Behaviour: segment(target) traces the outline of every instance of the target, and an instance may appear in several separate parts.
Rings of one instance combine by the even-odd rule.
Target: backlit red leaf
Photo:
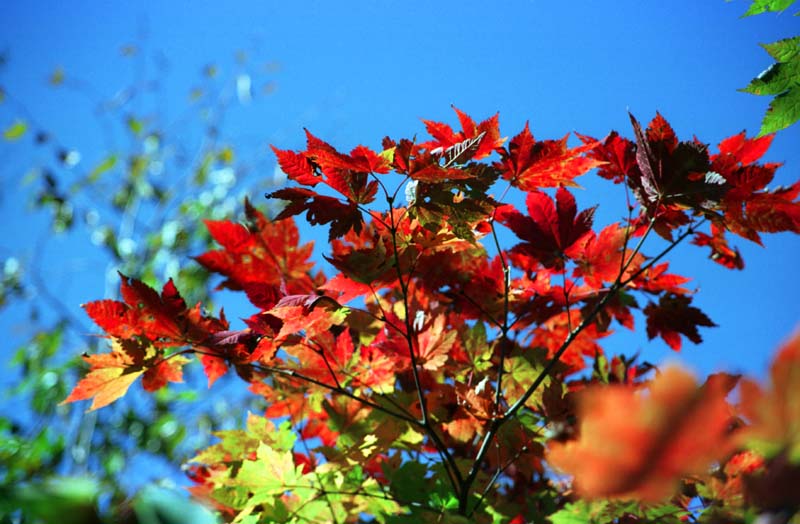
[[[594,289],[602,289],[606,283],[614,282],[620,275],[621,270],[623,279],[637,271],[645,259],[640,253],[633,255],[631,247],[625,250],[625,257],[623,261],[623,248],[626,242],[626,229],[621,227],[617,224],[612,224],[604,228],[597,236],[592,232],[586,240],[577,260],[574,276],[582,276],[586,284]]]
[[[691,296],[669,294],[661,296],[658,305],[651,303],[643,310],[647,318],[647,335],[651,339],[658,335],[675,351],[679,351],[682,345],[681,334],[696,344],[702,343],[702,339],[698,331],[698,326],[713,327],[717,326],[699,309],[691,305]]]
[[[300,245],[298,230],[292,219],[270,221],[262,213],[246,203],[247,229],[234,223],[206,222],[216,232],[226,231],[229,235],[223,235],[225,249],[209,251],[195,258],[198,262],[211,271],[219,273],[228,278],[220,286],[237,290],[241,289],[251,282],[261,283],[276,286],[286,285],[289,293],[298,293],[309,292],[314,286],[308,271],[314,266],[309,260],[313,247],[311,243]],[[248,234],[247,239],[242,236],[243,232]]]
[[[744,131],[739,134],[734,135],[725,139],[720,142],[718,147],[719,151],[718,160],[731,161],[744,165],[753,163],[761,158],[769,148],[775,135],[771,134],[756,138],[748,139]]]
[[[433,121],[423,120],[427,130],[434,140],[420,144],[421,148],[432,150],[440,149],[442,151],[461,143],[468,139],[475,138],[483,133],[483,137],[471,158],[477,160],[484,158],[502,145],[505,139],[500,137],[499,128],[499,118],[498,114],[478,124],[474,122],[472,118],[453,106],[463,130],[455,133],[449,125]]]
[[[320,195],[310,190],[303,188],[287,188],[270,193],[267,198],[276,198],[284,200],[289,203],[275,219],[279,221],[301,213],[306,212],[306,220],[313,225],[330,223],[329,240],[343,236],[349,231],[361,232],[363,219],[359,206],[354,202],[345,203],[336,198]]]
[[[744,262],[738,249],[729,245],[724,235],[724,230],[716,224],[712,224],[711,228],[712,236],[701,232],[696,233],[691,243],[700,246],[707,246],[711,248],[711,252],[709,256],[712,260],[730,269],[738,269],[740,270],[744,268]]]
[[[142,334],[142,328],[138,325],[136,312],[124,303],[114,300],[100,300],[85,304],[82,306],[90,318],[110,336],[126,339],[138,334]]]
[[[571,149],[567,147],[568,134],[560,140],[535,141],[527,123],[525,128],[510,141],[507,149],[501,150],[501,162],[493,164],[501,171],[503,177],[522,190],[533,191],[546,187],[569,186],[578,186],[572,180],[605,162],[584,154],[594,149],[596,142],[586,142],[582,145]]]
[[[517,253],[529,255],[546,267],[555,268],[563,267],[563,257],[572,257],[578,254],[570,251],[571,247],[581,241],[590,231],[595,208],[585,209],[578,214],[574,197],[565,188],[558,188],[555,203],[547,194],[537,191],[529,192],[526,201],[529,216],[524,216],[510,205],[499,207],[495,216],[498,221],[513,231],[524,243],[515,246]]]
[[[271,145],[271,147],[278,160],[279,165],[282,171],[287,174],[289,178],[301,184],[313,186],[322,181],[322,177],[316,174],[312,165],[308,160],[305,154],[296,152],[289,150],[281,150]]]
[[[549,357],[553,357],[563,344],[572,330],[576,328],[582,320],[580,311],[573,309],[567,313],[566,311],[553,316],[544,322],[533,331],[532,346],[545,348]],[[593,323],[582,330],[570,344],[559,360],[568,368],[566,373],[573,373],[586,368],[585,358],[603,354],[603,349],[596,341],[611,334],[611,331],[599,332]]]
[[[636,161],[636,144],[623,137],[613,130],[601,143],[589,136],[577,135],[584,144],[593,144],[593,148],[587,152],[586,156],[600,162],[597,173],[601,177],[612,180],[615,184],[625,180],[637,168]]]

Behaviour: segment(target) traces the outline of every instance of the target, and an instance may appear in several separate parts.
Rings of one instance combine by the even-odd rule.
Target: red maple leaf
[[[681,286],[692,279],[683,276],[666,272],[669,268],[669,263],[665,262],[650,267],[642,273],[631,283],[631,287],[644,290],[654,294],[658,294],[666,292],[678,295],[684,295],[689,293],[689,290]]]
[[[441,147],[442,152],[456,145],[483,135],[479,144],[471,155],[472,159],[476,160],[487,157],[504,143],[505,139],[500,137],[498,114],[478,124],[470,117],[452,105],[458,117],[462,128],[461,132],[454,132],[450,126],[446,124],[427,120],[423,120],[427,130],[434,140],[419,144],[419,147],[431,151]]]
[[[600,162],[597,173],[601,177],[611,180],[615,183],[622,183],[636,168],[636,144],[625,138],[620,136],[616,131],[612,131],[603,141],[599,142],[593,138],[576,133],[583,143],[593,145],[592,149],[586,153],[586,156]]]
[[[533,331],[532,346],[547,348],[548,357],[553,357],[560,348],[571,332],[583,320],[580,311],[573,309],[568,312],[564,311],[555,315],[540,325]],[[566,373],[573,373],[586,368],[585,357],[593,357],[604,352],[596,341],[609,335],[612,331],[599,332],[594,324],[590,324],[571,342],[566,350],[562,355],[559,361],[567,367]]]
[[[509,204],[498,208],[496,215],[498,221],[509,228],[524,242],[514,247],[512,251],[518,254],[530,256],[546,267],[560,269],[564,267],[564,257],[574,258],[578,254],[569,250],[590,233],[595,207],[581,211],[578,215],[575,200],[569,191],[563,188],[558,188],[555,202],[545,193],[537,191],[529,192],[526,201],[529,216],[524,216]]]
[[[743,130],[740,134],[734,135],[723,140],[718,145],[719,153],[712,158],[713,167],[719,169],[725,165],[740,166],[752,164],[761,158],[766,152],[770,146],[775,134],[766,135],[758,138],[748,139],[745,132]]]
[[[691,296],[668,294],[661,296],[658,305],[651,303],[643,310],[647,318],[647,330],[648,338],[652,339],[658,335],[675,351],[679,351],[682,345],[681,334],[696,344],[702,343],[702,339],[698,331],[698,326],[717,327],[701,310],[691,305]]]
[[[364,221],[360,210],[356,202],[345,203],[336,198],[321,195],[311,190],[303,188],[286,188],[267,194],[268,198],[276,198],[287,201],[288,205],[276,216],[274,220],[282,220],[306,212],[306,219],[311,225],[324,224],[330,223],[329,240],[341,237],[351,230],[357,233],[361,231]]]
[[[368,284],[354,281],[348,278],[343,274],[339,273],[320,287],[320,289],[329,293],[340,303],[344,304],[357,297],[373,293],[373,287]]]
[[[248,226],[228,221],[205,221],[212,236],[224,249],[210,251],[194,258],[202,265],[211,271],[219,273],[228,278],[219,286],[239,290],[252,282],[269,284],[275,286],[285,285],[288,293],[307,293],[315,287],[309,272],[313,265],[309,260],[313,247],[312,242],[300,246],[298,229],[291,219],[271,221],[247,202],[245,208]]]
[[[532,191],[545,187],[570,186],[577,187],[573,179],[604,163],[604,161],[583,154],[595,148],[596,142],[586,142],[582,145],[571,149],[567,147],[568,134],[559,140],[536,141],[530,131],[528,123],[526,123],[525,128],[510,141],[507,149],[501,149],[501,162],[494,164],[504,178],[511,181],[514,186],[526,191]]]
[[[686,211],[691,210],[697,213],[708,214],[717,209],[721,200],[729,188],[725,179],[712,171],[706,145],[696,141],[678,141],[672,128],[658,112],[644,132],[634,116],[629,114],[636,140],[636,166],[628,172],[627,180],[641,206],[649,217],[657,217],[654,231],[670,241],[672,229],[690,223]]]
[[[291,179],[301,184],[313,186],[323,181],[322,177],[315,172],[313,164],[309,160],[306,154],[303,152],[298,153],[290,150],[281,150],[273,146],[271,147],[277,158],[280,168]]]
[[[744,268],[744,262],[737,247],[732,249],[724,236],[725,230],[714,222],[711,226],[711,236],[701,232],[696,233],[691,243],[700,246],[707,246],[711,248],[710,258],[714,261],[730,269],[738,269],[740,270]]]
[[[224,319],[205,318],[200,312],[200,306],[189,309],[171,279],[165,284],[160,294],[139,280],[129,278],[120,274],[121,278],[120,292],[124,301],[104,300],[87,303],[83,307],[92,320],[105,331],[108,336],[123,339],[130,339],[136,336],[145,337],[158,347],[165,347],[189,344],[203,340],[211,333],[228,328]]]
[[[632,249],[623,249],[629,237],[626,237],[626,229],[615,223],[606,227],[598,234],[591,232],[587,238],[576,262],[574,277],[582,276],[586,284],[594,289],[602,289],[606,283],[612,283],[619,277],[623,280],[637,271],[645,259],[639,252],[632,257]],[[624,269],[622,275],[619,273]],[[623,252],[625,256],[623,261]]]

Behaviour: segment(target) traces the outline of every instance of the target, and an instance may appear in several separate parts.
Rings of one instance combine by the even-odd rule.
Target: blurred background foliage
[[[99,92],[77,72],[61,67],[41,75],[62,104],[88,103],[84,121],[73,124],[96,128],[100,147],[85,151],[70,146],[71,139],[52,130],[47,115],[36,114],[3,76],[4,64],[19,58],[6,51],[0,61],[0,122],[6,123],[0,143],[5,178],[14,182],[9,198],[26,199],[31,220],[45,219],[27,254],[0,250],[0,309],[13,310],[27,340],[4,363],[0,420],[0,522],[188,522],[212,521],[179,492],[141,489],[149,483],[172,489],[181,483],[184,474],[175,468],[206,444],[212,430],[233,426],[254,400],[223,384],[211,400],[199,398],[196,392],[205,390],[205,377],[199,368],[186,371],[186,387],[169,388],[147,396],[130,395],[104,410],[84,414],[85,405],[60,405],[84,369],[79,354],[96,352],[107,342],[93,335],[99,330],[62,298],[61,283],[42,267],[47,256],[69,265],[77,250],[81,261],[69,271],[104,271],[106,297],[116,297],[120,272],[158,287],[172,277],[186,299],[213,310],[208,273],[188,259],[207,250],[211,242],[200,220],[234,218],[245,195],[262,194],[276,181],[256,176],[267,161],[266,145],[250,145],[224,122],[233,114],[266,101],[277,85],[280,66],[249,50],[236,51],[232,58],[205,66],[185,90],[185,104],[174,118],[167,119],[163,79],[169,75],[169,59],[147,48],[145,39],[121,47],[119,60],[128,61],[134,79],[110,93]]]

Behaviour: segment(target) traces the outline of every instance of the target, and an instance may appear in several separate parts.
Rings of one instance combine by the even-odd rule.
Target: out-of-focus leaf
[[[132,116],[127,118],[127,126],[130,131],[136,135],[140,135],[144,130],[144,122]]]
[[[63,84],[65,77],[64,69],[59,66],[52,73],[49,78],[50,85],[55,86],[59,86]]]
[[[152,487],[148,487],[137,496],[133,505],[137,520],[141,524],[181,524],[190,522],[194,524],[214,524],[218,522],[212,513],[202,506],[186,497],[181,495],[174,491]]]
[[[17,119],[9,126],[3,131],[3,138],[8,141],[15,141],[19,139],[24,135],[28,128],[27,123],[23,120]]]
[[[75,477],[73,478],[52,478],[42,483],[17,485],[11,488],[0,488],[0,514],[6,514],[20,510],[25,517],[25,522],[56,522],[66,524],[98,524],[102,522],[96,511],[95,502],[99,492],[99,486],[95,481],[85,477]]]
[[[684,475],[702,473],[713,461],[724,457],[733,444],[727,435],[733,413],[724,399],[737,378],[723,375],[712,377],[699,389],[690,373],[675,367],[665,369],[653,382],[647,395],[631,386],[596,386],[583,394],[579,407],[580,439],[565,444],[557,442],[551,444],[548,461],[559,470],[574,475],[576,488],[581,495],[589,499],[598,498],[630,499],[654,502],[662,501],[674,493],[679,479]]]
[[[741,388],[741,411],[752,424],[740,433],[739,437],[746,446],[769,458],[774,457],[785,452],[792,463],[800,465],[800,387],[800,331],[798,331],[781,348],[774,358],[771,368],[771,387],[767,390],[750,380],[743,380]]]
[[[91,172],[88,177],[90,182],[94,182],[99,179],[101,175],[115,167],[118,158],[116,154],[113,154],[108,156],[99,163]]]

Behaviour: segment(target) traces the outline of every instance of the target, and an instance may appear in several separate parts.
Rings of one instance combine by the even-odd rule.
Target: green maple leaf
[[[785,10],[795,2],[795,0],[753,0],[753,1],[748,10],[742,17],[746,17],[764,13],[767,12],[780,12]]]
[[[754,79],[742,91],[758,95],[770,95],[775,97],[770,104],[763,120],[759,136],[775,132],[786,128],[800,120],[800,36],[781,40],[770,44],[762,44],[765,50],[777,61]]]

